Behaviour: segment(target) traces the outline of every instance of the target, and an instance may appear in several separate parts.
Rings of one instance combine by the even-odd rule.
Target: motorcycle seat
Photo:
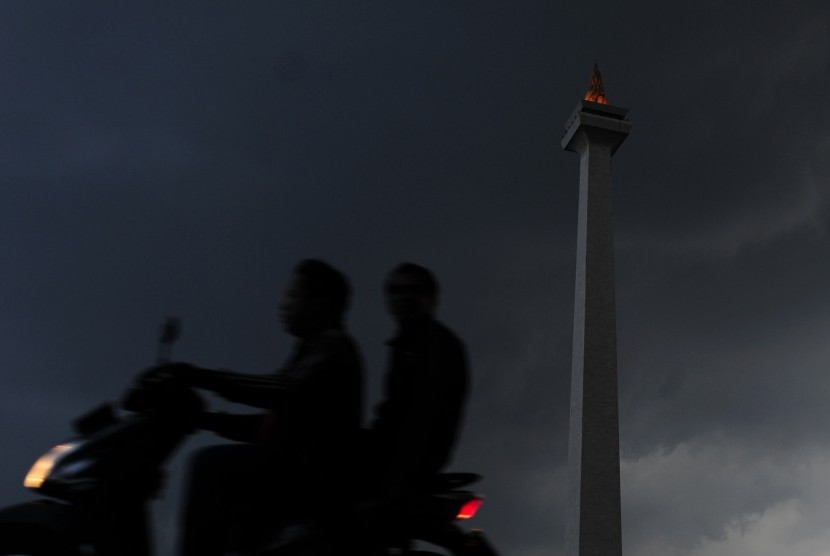
[[[430,485],[430,490],[437,491],[444,491],[457,489],[479,481],[482,477],[479,474],[467,472],[452,472],[448,473],[442,473],[436,475]]]

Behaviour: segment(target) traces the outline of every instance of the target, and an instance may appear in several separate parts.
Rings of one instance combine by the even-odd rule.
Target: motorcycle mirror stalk
[[[181,321],[178,317],[172,316],[168,316],[163,323],[158,343],[157,364],[161,365],[171,362],[172,345],[177,341],[181,333]]]

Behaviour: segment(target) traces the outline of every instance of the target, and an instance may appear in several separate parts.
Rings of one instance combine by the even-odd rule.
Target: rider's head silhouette
[[[401,324],[433,317],[437,308],[438,296],[438,283],[431,271],[424,267],[416,264],[407,262],[399,264],[388,274],[385,284],[386,302],[390,314]]]

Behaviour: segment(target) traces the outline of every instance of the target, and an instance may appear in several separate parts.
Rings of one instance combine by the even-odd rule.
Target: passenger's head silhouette
[[[294,275],[284,295],[280,308],[280,316],[286,330],[295,336],[304,337],[328,328],[342,328],[343,317],[348,306],[351,292],[348,281],[342,273],[325,262],[314,259],[307,259],[300,262],[294,269]]]
[[[388,274],[385,284],[386,302],[390,314],[401,324],[434,317],[438,300],[438,283],[431,271],[424,267],[413,263],[401,263]]]

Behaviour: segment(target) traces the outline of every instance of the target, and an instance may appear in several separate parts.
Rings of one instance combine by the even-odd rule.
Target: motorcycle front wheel
[[[11,534],[6,534],[0,535],[0,556],[81,556],[75,547],[69,546],[54,537],[47,535],[27,534],[25,533],[21,534],[16,532]]]

